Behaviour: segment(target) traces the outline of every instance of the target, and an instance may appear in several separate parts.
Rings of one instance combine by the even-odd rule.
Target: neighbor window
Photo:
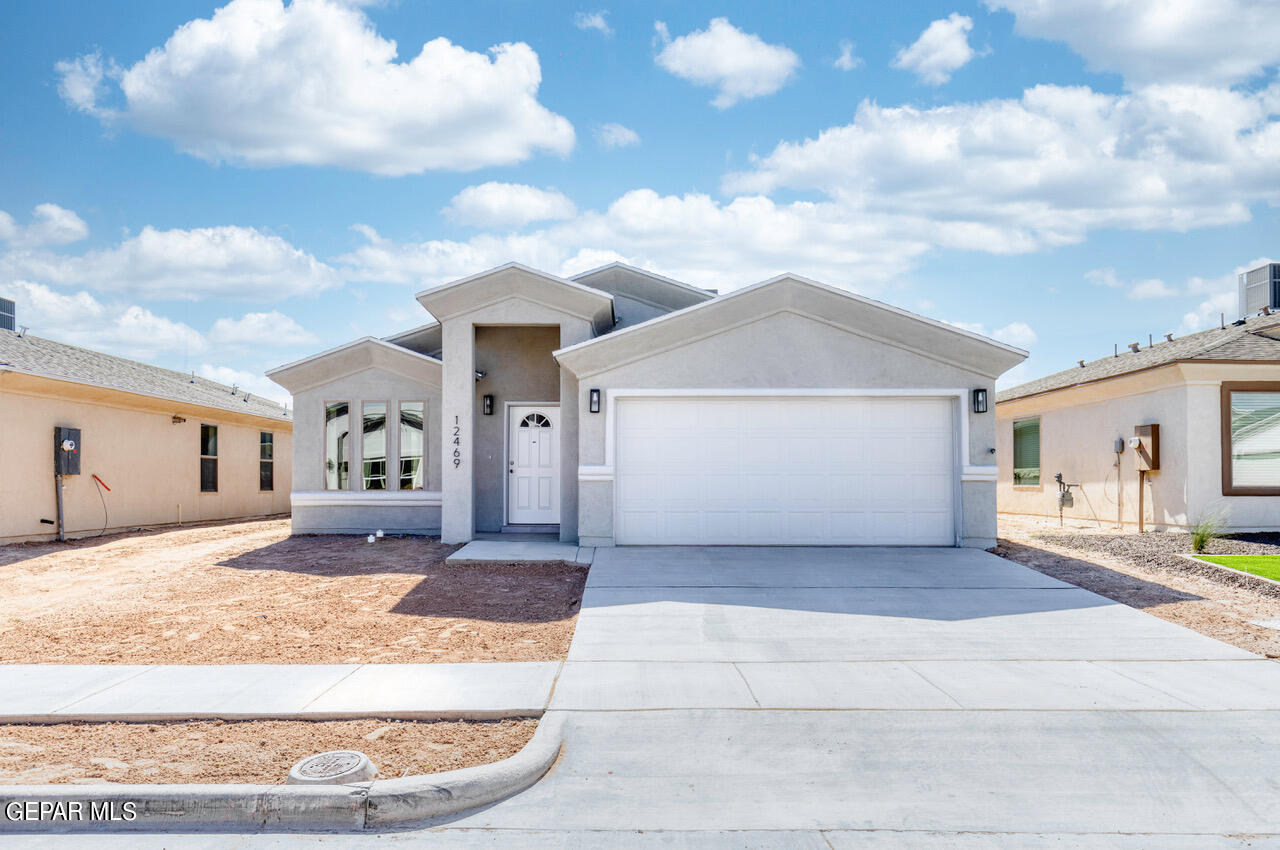
[[[274,447],[273,434],[269,432],[260,432],[259,491],[274,491]]]
[[[345,402],[326,403],[325,414],[324,443],[325,458],[324,479],[324,489],[333,490],[347,489],[349,485],[348,467],[349,461],[349,404]]]
[[[1223,495],[1280,495],[1280,384],[1259,382],[1230,382],[1222,384],[1223,474]]]
[[[387,490],[387,402],[365,402],[363,405],[362,436],[363,490]]]
[[[217,426],[202,424],[200,428],[200,486],[201,492],[217,492],[218,488],[217,433]]]
[[[422,490],[424,486],[425,469],[423,464],[424,456],[424,421],[425,403],[404,401],[399,403],[399,490]]]
[[[1038,486],[1040,482],[1040,419],[1017,420],[1013,422],[1013,485],[1018,486]]]

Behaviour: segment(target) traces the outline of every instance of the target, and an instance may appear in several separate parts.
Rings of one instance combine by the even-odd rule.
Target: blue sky
[[[1280,253],[1280,7],[1273,1],[1178,5],[1154,0],[988,0],[984,3],[850,4],[561,4],[522,2],[451,4],[236,0],[230,3],[136,2],[128,6],[49,1],[7,4],[0,36],[0,294],[14,297],[31,332],[199,373],[280,397],[263,370],[365,334],[384,335],[425,321],[413,292],[512,259],[565,275],[618,259],[724,292],[790,270],[1007,340],[1033,352],[1003,385],[1055,371],[1152,334],[1185,333],[1234,317],[1234,272]]]

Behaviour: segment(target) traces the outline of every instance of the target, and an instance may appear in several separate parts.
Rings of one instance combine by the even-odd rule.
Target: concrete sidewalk
[[[385,665],[225,665],[218,666],[0,665],[0,723],[49,719],[134,719],[288,717],[315,719],[367,716],[487,718],[539,714],[546,708],[561,662]]]

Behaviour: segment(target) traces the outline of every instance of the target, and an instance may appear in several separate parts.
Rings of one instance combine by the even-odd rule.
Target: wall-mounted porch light
[[[492,415],[494,406],[494,396],[490,394],[483,395],[483,415]]]
[[[600,405],[601,391],[597,388],[593,388],[589,390],[589,413],[600,413]]]
[[[972,390],[972,408],[973,412],[979,414],[986,413],[988,408],[987,397],[987,390],[984,388],[976,388]]]

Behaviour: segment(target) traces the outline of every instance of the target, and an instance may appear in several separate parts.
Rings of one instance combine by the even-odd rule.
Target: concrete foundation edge
[[[516,754],[499,762],[442,773],[336,786],[274,785],[49,785],[0,787],[0,834],[16,832],[145,832],[175,830],[231,831],[360,830],[423,820],[491,803],[526,789],[539,780],[558,758],[563,741],[562,716],[555,712],[544,716],[530,741]],[[64,817],[24,818],[25,806],[61,806]]]

